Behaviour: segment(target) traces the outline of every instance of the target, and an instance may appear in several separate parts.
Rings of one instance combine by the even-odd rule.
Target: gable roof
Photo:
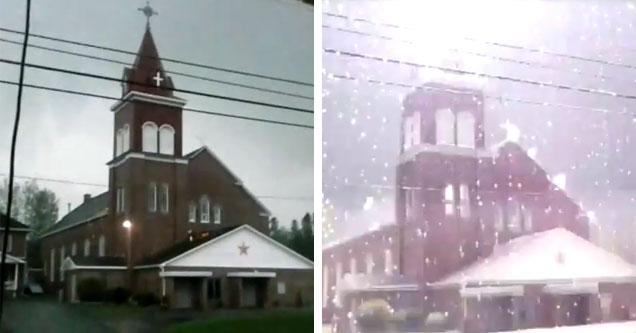
[[[249,267],[281,269],[313,269],[313,262],[294,251],[255,229],[249,225],[245,224],[237,228],[212,239],[173,258],[161,264],[161,266],[166,266],[169,264],[174,264],[174,266],[201,266],[209,265],[209,262],[217,260],[214,266],[223,267],[238,267],[241,265],[235,256],[222,247],[222,242],[243,232],[245,238],[250,238],[245,236],[251,236],[252,240],[261,240],[261,245],[257,252],[262,257],[250,262]],[[204,265],[197,263],[185,263],[200,251],[205,251],[207,247],[211,247],[217,245],[217,249],[211,253],[200,252],[204,255],[199,255],[199,260],[202,256],[206,262]],[[279,262],[274,266],[266,266],[270,264],[260,261],[265,259],[270,260],[274,255],[278,255],[278,259],[285,258],[286,262],[284,264]],[[292,258],[298,260],[292,265],[286,258]],[[242,242],[242,246],[246,246],[245,242]],[[280,249],[280,253],[275,251]],[[237,251],[232,251],[235,255]],[[254,245],[252,243],[248,248]],[[282,257],[278,254],[282,253]],[[239,253],[239,257],[243,258]],[[189,261],[197,261],[195,259]],[[245,258],[249,257],[246,254]]]
[[[27,225],[20,222],[13,218],[10,218],[9,221],[10,221],[9,225],[10,229],[10,231],[29,231],[30,227]],[[0,227],[4,227],[6,222],[6,214],[2,213],[0,213]]]
[[[563,228],[556,228],[550,230],[522,236],[496,247],[491,255],[472,264],[431,285],[435,287],[456,286],[472,286],[557,283],[574,281],[609,282],[620,280],[636,281],[636,266],[632,265],[613,253],[607,251]]]
[[[43,232],[41,237],[45,237],[61,231],[96,219],[107,215],[108,203],[108,191],[96,196],[88,199],[69,213],[56,223]]]
[[[188,160],[193,159],[200,155],[201,153],[205,152],[215,161],[235,180],[236,184],[242,188],[262,210],[261,212],[271,216],[271,213],[251,192],[244,186],[242,181],[213,153],[207,146],[203,146],[183,156]]]
[[[211,240],[237,228],[239,226],[231,226],[208,232],[207,236],[195,238],[191,241],[187,239],[155,254],[145,258],[141,262],[137,264],[138,266],[157,265],[165,262],[177,256]]]

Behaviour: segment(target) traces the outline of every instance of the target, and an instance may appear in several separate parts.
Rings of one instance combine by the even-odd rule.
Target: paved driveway
[[[10,300],[5,303],[5,313],[3,317],[3,326],[6,332],[12,333],[31,332],[70,333],[75,332],[104,333],[109,332],[139,332],[156,331],[150,323],[137,319],[122,318],[115,320],[106,320],[92,316],[90,312],[82,310],[82,305],[73,305],[65,303],[60,303],[46,299],[39,300],[35,299],[28,300]]]

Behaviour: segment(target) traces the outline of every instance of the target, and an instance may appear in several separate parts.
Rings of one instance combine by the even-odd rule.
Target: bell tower
[[[184,202],[187,174],[187,159],[183,159],[182,146],[182,109],[186,101],[174,95],[174,85],[171,77],[167,75],[160,58],[149,24],[147,25],[133,65],[123,70],[122,98],[111,107],[114,117],[113,138],[114,136],[113,158],[109,163],[109,191],[110,197],[109,212],[112,222],[110,230],[114,245],[112,249],[107,249],[110,255],[126,256],[128,238],[121,224],[128,219],[131,223],[131,241],[136,245],[132,247],[132,262],[158,252],[177,241],[177,222],[186,220],[187,209]],[[149,18],[155,12],[147,5],[142,11]]]

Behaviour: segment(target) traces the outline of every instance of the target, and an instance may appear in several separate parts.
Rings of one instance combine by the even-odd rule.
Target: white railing
[[[4,286],[5,290],[13,290],[13,291],[17,290],[17,282],[15,281],[5,281]]]

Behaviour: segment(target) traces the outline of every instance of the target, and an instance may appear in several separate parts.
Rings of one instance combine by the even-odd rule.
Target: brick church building
[[[167,300],[171,307],[265,307],[294,305],[299,298],[307,305],[313,300],[313,263],[267,236],[270,212],[245,186],[238,177],[215,156],[211,148],[203,147],[188,153],[182,151],[183,134],[182,115],[186,100],[175,96],[173,80],[166,74],[148,25],[133,65],[123,70],[122,99],[113,105],[113,159],[107,163],[109,172],[109,190],[95,197],[85,195],[84,202],[43,233],[41,251],[48,290],[59,293],[65,300],[78,301],[77,285],[83,278],[96,277],[103,281],[107,288],[126,287],[135,292],[149,291]]]
[[[493,147],[486,147],[486,139],[483,95],[480,89],[437,83],[428,83],[406,97],[403,103],[401,142],[396,173],[395,218],[393,222],[359,236],[333,244],[323,250],[323,320],[333,323],[337,332],[353,332],[361,304],[372,299],[384,299],[396,313],[414,313],[424,321],[433,318],[445,329],[467,332],[494,332],[524,328],[584,324],[598,321],[627,319],[635,313],[636,267],[589,242],[588,220],[580,208],[517,143],[507,140]],[[421,327],[406,327],[401,331],[422,331]]]

